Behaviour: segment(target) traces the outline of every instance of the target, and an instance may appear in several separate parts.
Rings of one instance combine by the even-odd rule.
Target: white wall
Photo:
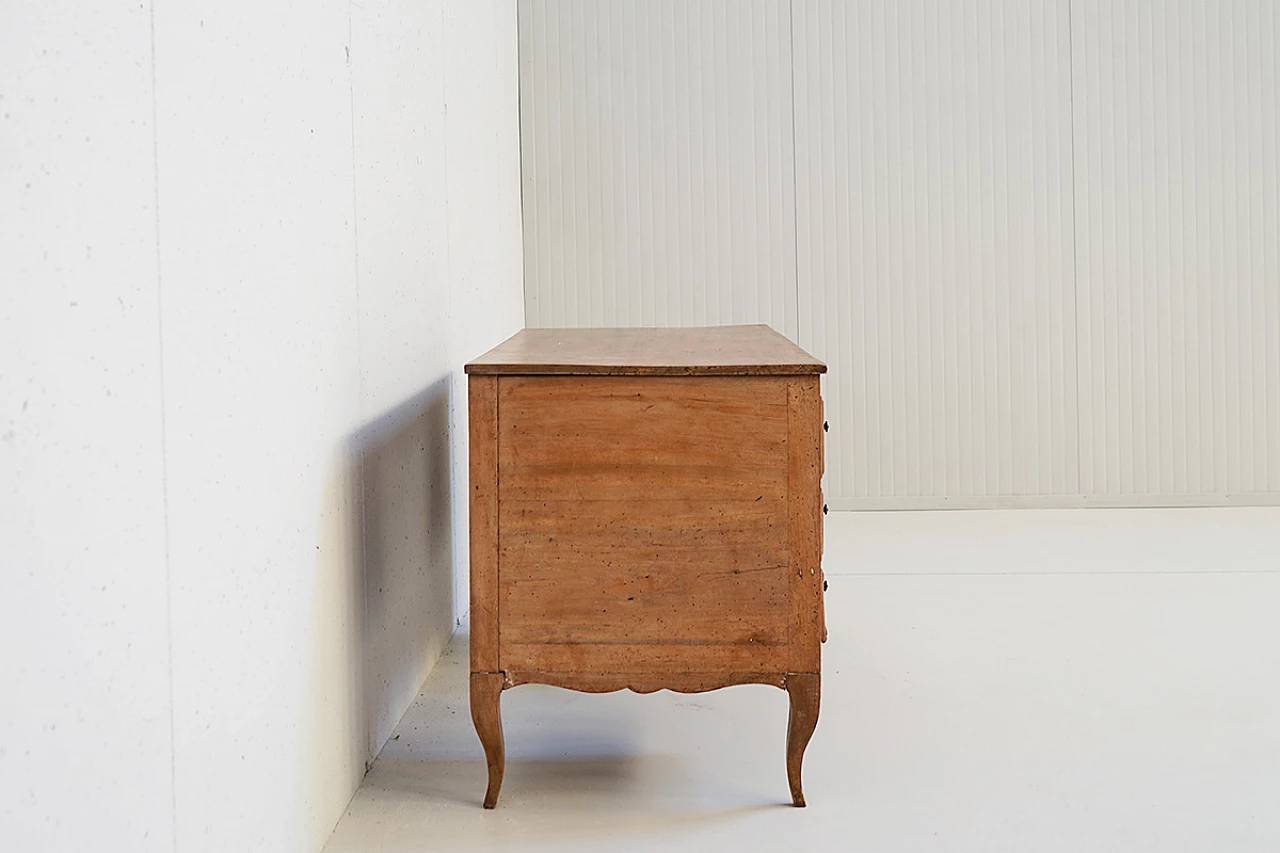
[[[454,541],[456,574],[455,613],[464,613],[469,606],[468,465],[468,433],[466,377],[458,368],[525,326],[523,275],[522,214],[519,201],[521,180],[519,111],[517,30],[515,4],[509,0],[478,2],[449,2],[445,7],[448,120],[446,124],[448,207],[448,247],[451,299],[450,348],[454,362],[452,400]]]
[[[942,498],[1032,495],[1053,501],[1078,493],[1071,187],[1071,67],[1068,6],[1065,0],[1004,0],[923,6],[883,0],[852,4],[817,2],[794,5],[801,340],[832,364],[825,397],[833,433],[826,489],[836,506]]]
[[[1229,3],[1153,0],[1073,0],[1074,133],[1080,352],[1082,489],[1087,492],[1177,495],[1280,495],[1280,59],[1280,6],[1273,0],[1239,0]]]
[[[742,3],[731,0],[632,2],[553,2],[521,3],[520,28],[528,321],[533,326],[655,326],[719,323],[765,323],[796,337],[795,187],[790,69],[790,24],[787,0]]]
[[[4,647],[31,651],[3,657],[7,700],[0,704],[0,836],[17,850],[316,851],[456,626],[464,581],[465,508],[450,510],[466,470],[460,366],[522,325],[515,10],[506,2],[241,2],[203,7],[163,3],[147,8],[34,5],[6,19],[0,79],[5,195],[0,199],[3,356],[0,444],[6,572],[18,586],[0,601]]]
[[[359,459],[350,459],[345,446],[362,421],[361,317],[352,201],[351,92],[343,51],[347,41],[346,8],[330,0],[299,16],[285,4],[160,5],[154,12],[160,255],[173,665],[176,850],[304,850],[321,840],[323,816],[334,813],[363,770],[363,634],[378,630],[362,619]],[[442,369],[426,366],[424,380]]]
[[[0,846],[15,850],[91,850],[171,851],[173,839],[172,762],[159,329],[149,16],[134,3],[85,4],[66,0],[6,5],[0,30],[0,578]]]
[[[1271,0],[1226,3],[1068,0],[750,0],[661,1],[525,0],[520,7],[527,303],[530,325],[628,326],[768,322],[831,364],[824,391],[831,428],[825,490],[834,508],[1280,503],[1280,104],[1280,15]]]

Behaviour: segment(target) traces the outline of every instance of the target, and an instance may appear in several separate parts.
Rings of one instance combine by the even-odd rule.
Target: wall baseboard
[[[831,498],[826,502],[831,511],[977,510],[982,509],[1064,509],[1087,508],[1175,508],[1253,506],[1280,506],[1280,492],[1200,495],[1116,495],[1100,496],[1078,495],[1013,495],[999,496]]]

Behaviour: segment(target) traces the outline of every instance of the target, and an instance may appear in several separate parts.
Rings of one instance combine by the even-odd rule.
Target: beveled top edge
[[[637,375],[660,376],[733,375],[801,375],[826,373],[826,365],[768,326],[754,325],[667,328],[577,329],[525,329],[465,366],[467,375]]]

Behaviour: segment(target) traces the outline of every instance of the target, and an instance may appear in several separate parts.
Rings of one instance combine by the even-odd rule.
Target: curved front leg
[[[501,673],[474,673],[470,674],[470,705],[473,722],[485,753],[488,770],[488,784],[483,803],[484,809],[491,809],[495,807],[503,778],[505,759],[504,741],[500,713],[500,698],[506,677]]]
[[[790,710],[788,722],[786,763],[793,804],[799,808],[806,805],[802,789],[802,764],[804,752],[817,724],[820,700],[820,674],[787,674],[786,687],[790,701]]]

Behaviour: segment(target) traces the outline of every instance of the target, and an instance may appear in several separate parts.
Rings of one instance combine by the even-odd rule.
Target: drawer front
[[[792,621],[788,494],[788,391],[785,379],[766,377],[502,377],[499,387],[499,595],[500,657],[503,669],[539,671],[660,671],[667,668],[785,669]]]

